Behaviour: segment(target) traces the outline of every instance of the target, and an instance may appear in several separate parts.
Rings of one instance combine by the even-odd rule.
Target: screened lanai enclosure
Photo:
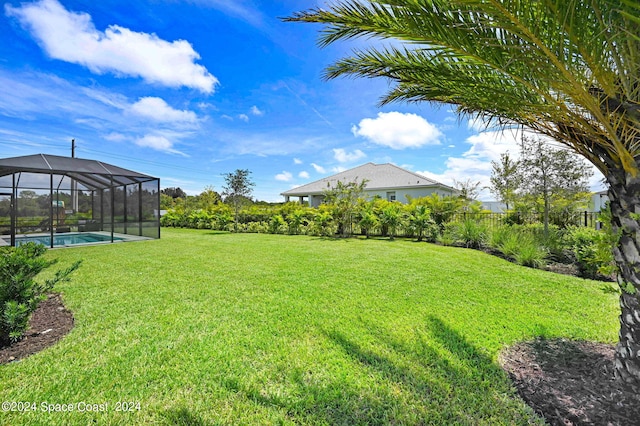
[[[42,154],[0,159],[0,246],[15,246],[30,241],[39,242],[51,248],[70,245],[160,238],[159,206],[160,200],[160,179],[98,161]]]

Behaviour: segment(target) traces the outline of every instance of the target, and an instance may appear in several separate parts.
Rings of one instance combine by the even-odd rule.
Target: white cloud
[[[339,173],[344,171],[347,170],[345,167],[339,166],[335,166],[330,170],[334,173]]]
[[[215,111],[217,108],[213,104],[205,102],[201,102],[197,104],[198,108],[205,110],[211,109]]]
[[[365,157],[367,157],[365,153],[358,149],[349,154],[346,150],[341,148],[336,148],[338,149],[333,149],[334,157],[338,162],[343,163],[353,162]]]
[[[492,168],[491,161],[499,161],[501,154],[508,151],[514,159],[519,157],[519,142],[521,138],[521,131],[503,130],[505,131],[491,131],[479,133],[468,137],[465,143],[471,147],[459,157],[448,157],[445,163],[446,169],[443,173],[437,174],[427,171],[417,172],[430,178],[454,187],[454,180],[460,182],[468,180],[475,182],[480,182],[482,190],[479,195],[479,199],[486,200],[494,198],[488,190]]]
[[[193,123],[197,122],[197,117],[195,113],[191,111],[172,109],[163,99],[156,97],[144,97],[139,99],[136,103],[132,104],[129,110],[134,114],[161,122],[176,122]]]
[[[103,136],[104,139],[109,141],[116,142],[122,142],[126,140],[126,136],[120,133],[114,132],[110,133],[110,134]]]
[[[298,158],[294,158],[293,160],[294,164],[299,165],[303,164],[303,161],[302,160]]]
[[[409,148],[415,148],[427,145],[440,145],[440,139],[443,135],[439,129],[422,117],[415,114],[408,113],[392,112],[386,113],[380,112],[375,119],[367,118],[360,121],[359,125],[353,126],[352,130],[355,136],[360,136],[365,138],[376,144],[389,147],[398,150]]]
[[[186,156],[185,154],[173,148],[173,142],[168,139],[167,137],[159,135],[145,135],[144,137],[138,138],[135,142],[138,146],[151,148],[159,151]]]
[[[310,177],[309,173],[305,171],[303,171],[298,174],[298,177],[305,179],[309,179]]]
[[[260,116],[264,115],[264,112],[259,109],[258,108],[258,107],[254,105],[254,106],[251,107],[250,112],[252,114],[256,116]]]
[[[240,114],[239,113],[238,118],[241,120],[245,122],[248,122],[249,121],[249,117],[245,114]]]
[[[492,161],[499,161],[502,154],[508,152],[512,159],[517,160],[521,154],[519,145],[523,134],[523,130],[513,130],[507,129],[502,131],[486,131],[470,136],[465,142],[471,146],[461,157],[450,157],[445,161],[446,168],[444,172],[438,174],[427,171],[419,171],[419,173],[448,185],[454,186],[454,180],[460,182],[468,180],[481,183],[482,190],[479,195],[480,200],[492,200],[496,198],[489,191],[492,168]],[[603,176],[594,169],[594,176],[590,182],[594,191],[600,188],[598,182]],[[529,131],[525,131],[525,135],[541,138],[545,136],[534,134]]]
[[[233,155],[246,155],[269,156],[273,155],[284,156],[291,156],[301,154],[316,153],[326,147],[328,142],[323,138],[309,137],[307,130],[287,129],[277,129],[272,132],[249,132],[233,130],[234,131],[222,131],[217,133],[217,137],[224,145],[223,152]]]
[[[325,168],[321,166],[314,163],[311,163],[311,165],[315,170],[316,172],[321,174],[325,174],[326,172]]]
[[[257,28],[263,28],[265,25],[265,17],[261,15],[257,7],[250,4],[245,5],[246,2],[242,0],[190,0],[196,3],[201,4],[205,6],[214,8],[236,18],[240,19]]]
[[[281,173],[276,175],[275,178],[275,179],[279,181],[288,182],[292,180],[293,179],[293,175],[290,172],[284,171]]]
[[[147,82],[172,87],[190,87],[205,93],[212,93],[218,81],[204,66],[194,63],[201,57],[187,40],[166,41],[153,34],[138,32],[116,25],[110,25],[104,32],[97,30],[88,14],[67,11],[57,0],[41,0],[33,3],[23,3],[19,8],[5,4],[5,15],[18,19],[24,28],[28,30],[50,57],[61,60],[82,65],[99,74],[110,72],[118,76],[140,77]]]

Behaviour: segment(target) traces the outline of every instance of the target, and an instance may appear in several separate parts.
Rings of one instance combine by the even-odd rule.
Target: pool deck
[[[113,238],[121,238],[112,242],[113,243],[139,241],[150,240],[154,238],[126,234],[114,233]],[[57,236],[89,234],[105,236],[109,238],[111,237],[111,233],[106,231],[88,231],[86,232],[76,232],[54,233],[54,238]],[[110,240],[109,241],[89,242],[76,244],[58,245],[54,246],[54,248],[60,248],[84,246],[90,245],[113,244]],[[16,238],[25,237],[50,237],[51,233],[33,233],[29,234],[16,234]],[[11,239],[10,235],[2,235],[0,238],[0,247],[10,246],[11,243]]]

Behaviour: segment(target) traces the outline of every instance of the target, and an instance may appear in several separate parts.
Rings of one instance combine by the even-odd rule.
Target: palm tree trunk
[[[620,303],[621,307],[619,341],[616,348],[615,361],[616,377],[640,389],[640,219],[640,176],[634,177],[622,171],[608,173],[607,178],[609,185],[609,196],[612,218],[612,227],[614,232],[620,231],[621,238],[614,248],[614,256],[618,269],[618,283],[621,289]]]

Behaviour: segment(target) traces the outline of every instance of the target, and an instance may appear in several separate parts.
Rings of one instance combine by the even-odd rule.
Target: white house
[[[381,164],[368,163],[342,172],[295,188],[281,193],[287,202],[296,197],[300,203],[307,201],[309,206],[316,207],[322,203],[324,197],[323,192],[336,187],[338,181],[345,183],[366,181],[365,196],[371,199],[377,196],[390,201],[399,201],[403,203],[408,203],[408,197],[417,198],[428,196],[435,193],[442,196],[458,195],[459,191],[454,188],[438,182],[421,175],[404,169],[389,163]]]
[[[605,208],[606,204],[609,200],[607,194],[608,191],[604,190],[605,191],[600,191],[592,194],[592,195],[588,210],[594,212],[599,212]]]

